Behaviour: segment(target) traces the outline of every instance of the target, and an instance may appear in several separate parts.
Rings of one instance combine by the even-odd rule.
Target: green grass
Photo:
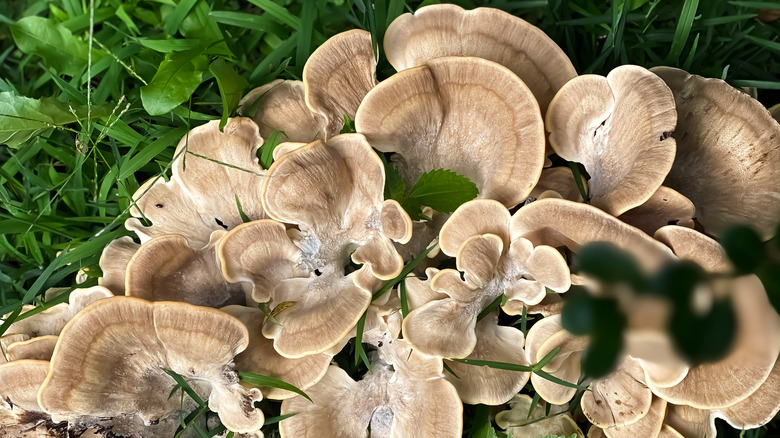
[[[367,0],[159,0],[137,1],[103,0],[30,0],[10,2],[0,11],[0,142],[9,146],[0,146],[0,314],[18,311],[23,303],[37,302],[48,287],[73,286],[76,272],[85,270],[92,285],[101,274],[97,263],[104,246],[111,240],[129,233],[122,227],[132,202],[131,196],[146,179],[167,175],[177,142],[193,126],[232,115],[242,94],[275,78],[301,79],[303,65],[314,50],[332,34],[358,27],[368,30],[379,44],[389,24],[397,15],[437,1]],[[754,88],[759,100],[767,106],[780,102],[780,21],[765,23],[756,20],[757,10],[775,3],[757,1],[633,0],[606,2],[599,0],[455,0],[462,7],[489,6],[505,10],[539,26],[565,50],[579,72],[605,74],[619,64],[674,65],[705,76],[724,78],[736,86]],[[379,45],[378,75],[384,79],[393,73]],[[178,83],[176,94],[166,93],[161,85]],[[15,317],[11,317],[0,327],[2,333]]]

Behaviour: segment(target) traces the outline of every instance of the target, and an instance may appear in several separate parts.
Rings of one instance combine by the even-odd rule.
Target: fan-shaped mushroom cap
[[[701,266],[708,271],[725,273],[731,271],[731,264],[724,250],[718,242],[707,236],[697,231],[683,227],[671,225],[658,229],[654,235],[655,239],[667,245],[674,253],[679,258],[693,261]]]
[[[617,370],[604,378],[593,381],[590,386],[590,391],[584,392],[581,401],[581,405],[583,412],[590,422],[599,427],[608,429],[632,425],[638,422],[650,412],[653,396],[652,392],[644,383],[644,373],[641,367],[633,360],[629,358],[623,360]],[[609,432],[605,431],[609,437]]]
[[[49,361],[53,352],[58,336],[54,335],[46,335],[32,338],[28,340],[11,343],[6,350],[8,361],[18,361],[23,359]]]
[[[750,429],[759,427],[764,425],[774,418],[780,409],[780,360],[777,360],[769,376],[757,390],[745,399],[724,409],[720,409],[715,415],[726,420],[729,424],[738,429]]]
[[[736,223],[750,223],[765,240],[773,236],[780,217],[780,125],[760,103],[719,79],[708,79],[669,67],[656,67],[651,70],[663,79],[673,92],[677,107],[678,121],[674,136],[678,144],[676,157],[664,184],[680,192],[695,204],[698,222],[711,234],[718,234],[728,225]]]
[[[545,140],[542,120],[536,100],[524,83],[505,67],[484,59],[450,57],[431,60],[423,66],[403,71],[384,81],[368,93],[357,112],[355,123],[356,130],[366,136],[373,147],[383,152],[397,152],[400,156],[397,168],[410,186],[425,172],[443,167],[467,177],[478,186],[480,197],[494,199],[510,207],[525,199],[538,179],[543,165]]]
[[[508,247],[510,243],[509,230],[510,214],[506,207],[499,202],[491,199],[475,199],[461,205],[449,218],[441,228],[439,242],[442,252],[450,256],[455,256],[464,242],[473,236],[477,235],[490,234],[497,236],[502,240],[504,247]]]
[[[660,398],[654,396],[648,412],[637,421],[631,424],[606,428],[604,430],[605,435],[609,438],[632,438],[639,437],[658,438],[664,425],[664,418],[666,414],[667,406],[667,402]]]
[[[552,406],[550,410],[551,417],[540,421],[534,421],[539,420],[545,416],[546,408],[544,401],[539,402],[533,412],[529,415],[530,409],[533,401],[530,396],[523,394],[517,394],[510,402],[510,410],[499,412],[496,416],[496,423],[514,438],[536,438],[550,435],[570,437],[573,435],[577,438],[584,438],[584,434],[568,413],[559,414],[565,410],[565,406]]]
[[[246,304],[244,291],[240,285],[228,283],[222,276],[216,251],[218,240],[226,234],[225,230],[218,230],[213,232],[209,241],[205,247],[197,249],[191,247],[186,237],[172,234],[155,237],[142,245],[132,258],[128,266],[126,276],[126,295],[153,301],[178,301],[206,307],[220,307],[231,304]]]
[[[427,278],[423,280],[419,277],[406,277],[407,299],[408,307],[410,311],[420,307],[425,304],[431,301],[445,298],[448,296],[431,288],[431,282],[440,269],[430,267],[425,270],[425,274]]]
[[[359,106],[366,95],[376,84],[376,65],[370,32],[360,30],[351,30],[335,35],[313,52],[306,63],[303,72],[303,81],[305,85],[305,99],[308,106],[313,112],[322,115],[327,121],[326,130],[327,138],[337,135],[344,125],[344,114],[354,119]]]
[[[672,427],[674,431],[679,434],[676,436],[693,437],[716,437],[717,433],[714,413],[708,410],[702,410],[688,406],[669,403],[667,407],[667,414],[664,421],[666,426]]]
[[[449,373],[445,374],[445,378],[456,388],[463,403],[472,404],[500,405],[507,402],[524,387],[530,377],[528,373],[495,369],[488,367],[468,365],[457,362],[444,360],[457,377]],[[494,313],[484,318],[476,324],[476,346],[466,359],[486,360],[524,365],[528,365],[523,348],[525,341],[522,331],[512,327],[498,326],[498,313]]]
[[[459,6],[442,4],[422,7],[413,14],[405,13],[392,22],[385,35],[384,46],[389,62],[399,71],[418,66],[433,59],[448,56],[473,56],[487,59],[506,66],[526,83],[538,100],[543,113],[557,91],[568,81],[577,76],[577,72],[564,52],[541,30],[521,19],[498,9],[482,8],[466,11]]]
[[[125,236],[118,239],[113,240],[106,246],[101,255],[99,263],[100,268],[103,274],[98,280],[98,284],[108,289],[116,295],[125,295],[125,278],[127,266],[135,253],[140,248],[140,244],[135,243],[130,236]]]
[[[325,375],[333,355],[322,353],[311,355],[298,359],[289,359],[279,355],[273,347],[273,341],[262,336],[262,328],[264,321],[264,314],[258,309],[234,305],[219,309],[237,318],[247,327],[249,335],[249,344],[246,350],[238,354],[235,359],[236,368],[241,371],[255,373],[267,376],[275,377],[305,391]],[[265,397],[276,400],[281,400],[296,396],[292,392],[278,388],[262,387],[261,389]]]
[[[672,224],[690,228],[694,228],[695,207],[692,202],[678,192],[665,186],[660,186],[656,192],[643,204],[625,212],[617,218],[640,229],[650,235],[660,228]]]
[[[302,81],[283,80],[279,79],[252,90],[243,97],[239,104],[238,113],[243,116],[250,117],[256,122],[259,128],[259,134],[264,138],[268,138],[273,131],[283,131],[287,141],[308,143],[317,139],[325,139],[325,119],[320,115],[312,112],[305,103],[304,85]]]
[[[167,183],[160,179],[143,184],[133,196],[136,202],[131,211],[132,216],[125,224],[128,229],[136,232],[143,242],[161,234],[179,234],[187,237],[193,247],[202,247],[206,245],[212,232],[225,228],[229,229],[243,223],[236,201],[237,196],[245,214],[251,219],[260,219],[264,217],[262,206],[258,195],[264,174],[258,163],[256,152],[263,142],[256,124],[249,118],[231,118],[221,133],[218,120],[211,121],[190,131],[180,142],[176,149],[171,180]],[[153,225],[145,226],[141,221],[142,216],[149,219]]]
[[[650,383],[655,387],[668,387],[676,385],[684,379],[690,368],[688,363],[680,356],[667,333],[653,330],[630,330],[624,334],[626,353],[638,362],[645,372],[645,381]]]
[[[595,75],[578,76],[562,87],[550,104],[546,117],[546,128],[550,132],[549,141],[556,153],[566,160],[583,163],[591,178],[589,182],[593,204],[616,216],[647,201],[660,186],[670,169],[675,155],[675,140],[669,137],[676,124],[674,99],[668,87],[652,73],[641,67],[628,65],[615,68],[606,78]]]
[[[730,406],[744,399],[757,390],[768,377],[774,366],[780,350],[780,319],[768,300],[766,293],[760,281],[756,276],[747,276],[734,279],[731,297],[736,317],[736,331],[732,349],[726,357],[716,362],[707,363],[691,368],[685,378],[677,385],[666,388],[653,387],[652,382],[647,382],[655,394],[674,404],[684,404],[700,409],[716,409]]]
[[[37,393],[40,386],[46,377],[49,371],[49,362],[40,360],[20,360],[0,365],[0,398],[8,400],[14,405],[26,411],[34,411],[38,412],[42,411],[37,400]]]
[[[550,192],[554,192],[562,198],[581,203],[583,199],[577,185],[571,169],[567,167],[553,167],[543,169],[539,181],[529,195],[529,199],[535,200],[553,196]],[[581,181],[586,188],[587,186],[587,180],[581,175]]]
[[[547,364],[543,370],[560,379],[576,384],[580,378],[581,372],[580,360],[585,346],[585,338],[574,336],[562,329],[560,313],[543,318],[533,325],[528,333],[526,341],[526,354],[528,363],[536,364],[555,348],[561,348],[555,357]],[[561,404],[566,403],[576,394],[576,388],[567,387],[540,377],[536,374],[531,374],[531,381],[535,389],[543,399],[552,404]]]
[[[653,270],[672,258],[672,253],[667,247],[639,230],[590,205],[559,199],[541,199],[525,206],[512,216],[510,228],[512,240],[523,237],[529,240],[535,245],[543,244],[555,247],[565,246],[576,253],[583,244],[595,241],[608,241],[633,254],[642,265],[649,270]]]
[[[263,425],[263,413],[253,407],[253,402],[262,399],[260,390],[243,390],[229,365],[237,353],[245,349],[248,343],[247,329],[238,320],[217,310],[170,302],[151,303],[132,297],[115,297],[95,303],[77,315],[63,330],[51,361],[51,370],[38,393],[38,403],[56,422],[83,416],[111,417],[135,413],[147,422],[164,417],[179,408],[179,401],[168,397],[174,382],[161,368],[168,368],[193,381],[195,389],[210,388],[209,407],[218,413],[226,428],[238,432],[256,431]]]

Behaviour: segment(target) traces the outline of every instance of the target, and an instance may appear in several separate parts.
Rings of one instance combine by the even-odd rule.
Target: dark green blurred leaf
[[[619,355],[623,345],[623,332],[625,328],[625,317],[617,309],[617,303],[613,301],[612,306],[606,305],[596,311],[598,319],[590,336],[588,347],[584,352],[581,361],[583,374],[593,378],[604,377],[617,368]]]
[[[689,302],[694,289],[697,285],[705,279],[705,272],[699,265],[691,261],[685,260],[671,262],[663,267],[653,280],[655,291],[660,295],[670,298],[677,305],[684,305]]]
[[[36,55],[42,57],[46,66],[54,68],[58,73],[74,76],[83,70],[88,61],[88,47],[87,43],[76,37],[67,29],[63,25],[37,16],[23,17],[10,27],[13,37],[19,49],[25,53]],[[93,63],[97,62],[102,56],[97,52],[93,52]]]
[[[682,354],[694,365],[706,362],[715,361],[724,357],[731,349],[736,327],[736,318],[731,301],[727,299],[722,299],[714,302],[709,312],[703,315],[693,309],[692,305],[677,305],[672,315],[670,327],[674,339]]]
[[[161,115],[169,112],[182,103],[188,100],[192,94],[202,82],[202,74],[208,67],[208,59],[197,50],[182,52],[174,52],[166,54],[156,73],[148,85],[141,88],[141,99],[145,110],[152,115]]]
[[[582,247],[576,257],[574,271],[583,273],[605,283],[611,284],[626,283],[636,291],[644,291],[647,286],[647,281],[633,256],[610,242],[591,242]]]
[[[223,105],[223,112],[219,127],[221,132],[227,122],[228,118],[238,106],[239,103],[248,84],[247,80],[236,73],[235,69],[222,58],[218,58],[209,65],[209,71],[213,74],[217,81]]]
[[[739,274],[745,274],[754,272],[762,262],[765,256],[760,236],[751,228],[747,226],[732,226],[722,232],[719,240],[729,258]]]
[[[564,302],[561,314],[562,322],[562,327],[566,330],[575,335],[582,336],[589,334],[593,329],[595,323],[594,318],[594,312],[592,303],[592,299],[587,292],[570,290],[567,294],[567,298]]]
[[[780,265],[772,263],[766,263],[760,267],[756,273],[762,282],[766,290],[769,300],[777,312],[780,313]]]

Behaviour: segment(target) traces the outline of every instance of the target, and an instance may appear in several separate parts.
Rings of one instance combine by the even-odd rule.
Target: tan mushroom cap
[[[591,177],[589,181],[592,204],[616,216],[647,201],[660,186],[670,169],[675,156],[675,140],[669,136],[675,127],[676,119],[674,99],[668,87],[651,72],[641,67],[627,65],[614,68],[606,78],[595,75],[578,76],[562,87],[550,104],[546,117],[546,128],[550,132],[549,141],[556,153],[566,160],[582,163]]]
[[[765,241],[773,236],[780,217],[780,125],[760,103],[721,80],[704,78],[681,70],[667,67],[656,67],[651,70],[663,79],[674,93],[679,121],[674,136],[678,141],[677,156],[664,184],[682,193],[696,205],[697,219],[708,233],[718,235],[726,226],[737,223],[751,224]]]
[[[240,115],[252,118],[257,124],[259,128],[259,134],[264,138],[268,138],[275,130],[284,132],[283,138],[288,141],[308,143],[317,139],[325,139],[325,119],[320,115],[312,112],[305,103],[304,85],[302,81],[283,80],[279,79],[252,90],[241,100],[237,111]]]
[[[28,340],[15,342],[9,345],[6,351],[9,362],[27,359],[32,360],[50,361],[52,354],[59,336],[53,335],[46,335],[44,336],[36,337]]]
[[[49,371],[49,362],[40,360],[20,360],[0,365],[0,398],[9,400],[13,405],[17,406],[26,411],[42,411],[37,400],[37,393],[40,386],[46,377]]]
[[[576,253],[583,244],[595,241],[608,241],[633,254],[641,265],[649,270],[655,269],[672,258],[672,252],[665,246],[639,230],[590,205],[559,199],[541,199],[525,206],[513,215],[510,226],[512,240],[522,237],[530,240],[534,245],[565,246]]]
[[[727,407],[743,400],[756,391],[769,376],[780,352],[780,319],[768,299],[760,280],[754,276],[737,277],[733,282],[731,297],[736,317],[736,331],[732,349],[726,357],[716,362],[702,364],[690,369],[686,377],[677,385],[666,388],[653,387],[652,382],[647,382],[655,394],[674,404],[684,404],[700,409],[710,410]]]
[[[325,129],[328,138],[336,136],[344,125],[344,114],[353,119],[363,98],[377,84],[376,75],[376,65],[370,32],[360,30],[350,30],[333,36],[313,52],[304,66],[303,79],[305,86],[305,101],[311,111],[324,117],[327,122]]]
[[[525,199],[537,181],[543,165],[545,140],[542,120],[536,100],[524,83],[505,67],[485,59],[466,57],[449,57],[430,60],[423,66],[403,71],[384,81],[367,94],[357,113],[355,123],[357,131],[364,134],[373,147],[383,152],[397,152],[401,157],[395,164],[410,186],[425,172],[442,168],[451,170],[467,177],[477,185],[480,197],[494,199],[511,208]]]
[[[504,205],[497,201],[490,199],[475,199],[462,204],[449,218],[441,228],[439,242],[442,252],[450,256],[456,256],[459,249],[465,241],[475,235],[490,234],[495,235],[501,238],[504,246],[508,248],[510,243],[509,232],[510,213]]]
[[[672,427],[677,434],[672,436],[697,437],[716,437],[717,432],[715,424],[715,417],[712,411],[706,410],[702,410],[688,406],[669,403],[667,407],[667,414],[664,421],[666,426]]]
[[[554,376],[575,384],[579,381],[581,373],[580,361],[582,354],[582,341],[562,329],[560,313],[544,318],[534,324],[529,331],[526,340],[526,355],[528,364],[536,364],[547,354],[555,348],[561,346],[561,350],[545,367],[544,371],[548,372]],[[543,399],[552,404],[561,404],[566,403],[576,394],[576,388],[567,387],[540,377],[536,374],[531,374],[531,381],[535,389]]]
[[[431,282],[440,269],[430,267],[425,270],[426,279],[424,280],[420,277],[409,277],[405,278],[407,294],[406,293],[408,307],[410,311],[416,309],[429,302],[434,300],[438,300],[446,298],[446,294],[434,290],[431,286]]]
[[[637,421],[628,425],[610,427],[604,429],[605,435],[609,438],[631,438],[640,437],[655,438],[659,436],[664,425],[664,419],[666,415],[667,405],[667,401],[654,396],[649,411]]]
[[[140,247],[129,263],[126,275],[126,295],[153,301],[179,301],[196,305],[216,308],[232,304],[246,304],[245,293],[240,285],[228,283],[222,276],[216,251],[218,242],[225,234],[225,230],[218,230],[213,232],[209,241],[205,247],[196,249],[191,247],[186,237],[179,235],[164,235],[153,238]]]
[[[713,272],[731,272],[731,264],[721,245],[716,241],[700,232],[684,227],[671,225],[658,229],[654,235],[655,239],[667,245],[674,252],[677,257],[693,261],[701,266],[708,271]]]
[[[543,169],[539,181],[529,195],[529,199],[540,199],[546,197],[552,196],[549,191],[555,192],[562,198],[581,203],[583,199],[577,185],[571,169],[567,167],[553,167]],[[587,181],[581,174],[581,181],[584,187],[587,187]]]
[[[495,418],[497,425],[508,433],[514,438],[536,438],[549,435],[569,437],[573,435],[577,438],[584,438],[584,434],[568,413],[560,413],[565,410],[566,406],[551,406],[550,411],[551,417],[540,421],[532,422],[535,420],[539,420],[545,416],[546,408],[544,401],[539,402],[533,412],[529,416],[530,408],[533,402],[530,396],[523,394],[517,394],[509,401],[510,409],[498,413]]]
[[[132,257],[141,246],[136,243],[128,236],[124,236],[109,243],[103,251],[100,258],[99,265],[103,274],[98,280],[98,284],[108,289],[116,295],[125,295],[125,275],[127,267]]]
[[[777,360],[769,376],[759,388],[749,396],[743,400],[726,408],[719,410],[716,415],[725,420],[733,427],[739,429],[750,429],[759,427],[765,425],[774,418],[780,409],[780,360]]]
[[[694,225],[695,207],[691,201],[677,191],[661,185],[656,192],[643,204],[625,212],[617,218],[640,229],[650,235],[660,228],[671,224],[693,229]]]
[[[650,383],[655,387],[670,387],[678,384],[684,379],[690,368],[689,364],[680,356],[668,333],[654,330],[629,330],[624,334],[625,344],[625,352],[638,362],[645,372],[645,381]]]
[[[217,310],[193,306],[183,303],[162,302],[152,303],[132,297],[114,297],[95,303],[77,315],[63,330],[51,361],[51,371],[38,392],[38,403],[56,422],[83,416],[112,417],[124,414],[137,414],[146,422],[162,418],[178,409],[180,401],[168,397],[174,382],[161,368],[168,368],[191,380],[194,389],[210,389],[209,407],[218,413],[222,422],[228,429],[238,432],[257,431],[264,423],[263,413],[253,408],[253,402],[263,398],[258,389],[245,390],[238,383],[237,377],[229,365],[237,353],[245,349],[248,343],[247,329],[238,320]]]
[[[137,233],[143,242],[162,234],[179,234],[187,237],[193,247],[206,246],[212,231],[225,228],[229,229],[243,223],[236,201],[237,196],[245,214],[251,219],[260,219],[264,217],[262,206],[258,195],[264,174],[258,163],[256,152],[263,142],[256,124],[249,118],[231,118],[221,133],[218,120],[211,121],[190,131],[180,142],[176,149],[171,180],[166,183],[162,179],[142,185],[133,197],[136,203],[131,210],[132,217],[126,223],[126,227]],[[153,223],[148,227],[141,224],[140,217],[146,217]]]
[[[451,361],[444,361],[458,377],[454,376],[450,373],[445,373],[445,378],[456,388],[463,403],[472,404],[499,405],[507,402],[524,387],[530,377],[529,373],[495,369],[487,367],[469,365]],[[466,359],[486,360],[524,365],[528,365],[523,348],[525,341],[523,333],[514,327],[498,326],[498,314],[494,313],[484,318],[476,324],[476,346]]]
[[[265,319],[263,313],[258,309],[234,305],[219,309],[240,320],[247,327],[249,334],[249,344],[246,350],[238,354],[235,359],[235,366],[237,370],[275,377],[300,389],[306,390],[321,379],[325,374],[333,356],[323,353],[311,355],[298,359],[289,359],[279,355],[273,347],[273,341],[262,336],[262,327]],[[261,389],[265,397],[275,400],[282,400],[294,397],[295,393],[278,388],[262,387]]]
[[[643,419],[650,411],[653,398],[653,394],[644,383],[644,372],[636,361],[629,359],[624,359],[617,370],[606,377],[593,381],[590,385],[590,391],[584,392],[581,401],[581,406],[584,414],[590,422],[599,427],[607,429],[605,433],[610,437],[609,429],[633,425]],[[660,419],[664,415],[656,413]]]
[[[418,66],[433,59],[448,56],[473,56],[487,59],[506,66],[526,83],[538,100],[543,113],[557,91],[568,81],[578,74],[564,52],[541,30],[521,19],[498,9],[482,8],[466,11],[457,5],[431,5],[419,9],[413,15],[408,13],[400,16],[391,23],[385,35],[384,46],[389,62],[399,71]]]

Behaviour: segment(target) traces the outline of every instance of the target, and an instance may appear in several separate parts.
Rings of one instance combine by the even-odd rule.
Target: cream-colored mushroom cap
[[[267,139],[273,131],[282,131],[284,135],[283,140],[308,143],[317,139],[324,139],[325,135],[324,131],[326,120],[319,114],[313,113],[306,105],[303,81],[284,80],[279,79],[254,89],[241,99],[238,110],[240,115],[252,118],[258,124],[260,136]]]
[[[579,76],[562,87],[553,100],[546,115],[546,129],[550,132],[549,141],[556,153],[566,160],[582,163],[590,176],[589,184],[592,204],[616,216],[644,203],[658,190],[672,165],[675,155],[675,140],[670,137],[676,122],[674,99],[668,87],[656,76],[642,67],[626,65],[614,69],[605,77],[594,75]]]
[[[152,237],[164,234],[179,234],[187,237],[193,247],[205,247],[213,230],[230,229],[244,222],[236,204],[237,197],[245,215],[254,220],[264,218],[259,192],[264,173],[258,163],[256,152],[263,143],[256,124],[249,118],[230,118],[223,131],[219,131],[219,121],[215,120],[193,129],[182,138],[175,151],[172,176],[168,183],[161,178],[151,180],[141,186],[133,196],[135,203],[129,212],[134,216],[126,221],[126,228],[136,232],[143,243]],[[149,220],[153,223],[147,227],[141,221],[141,217]]]
[[[543,401],[536,405],[534,411],[530,414],[530,408],[533,403],[531,396],[523,394],[518,394],[509,402],[511,409],[500,412],[495,417],[497,425],[508,432],[514,438],[535,438],[550,435],[580,438],[584,438],[584,434],[568,413],[562,413],[567,406],[551,406],[549,411],[550,417],[540,421],[545,415],[546,407]]]
[[[649,411],[637,421],[628,425],[610,427],[604,429],[605,435],[609,438],[632,438],[639,437],[658,438],[664,425],[664,419],[667,409],[667,402],[660,398],[654,396]]]
[[[432,59],[448,56],[470,56],[484,58],[506,66],[526,83],[538,101],[543,113],[557,91],[568,81],[578,74],[564,52],[540,29],[517,17],[497,9],[489,8],[479,8],[467,11],[456,5],[441,4],[422,7],[413,14],[407,13],[394,20],[388,28],[384,40],[384,46],[389,62],[399,71],[422,65]]]
[[[661,185],[656,192],[643,204],[620,215],[619,219],[640,229],[650,235],[660,228],[671,224],[689,228],[694,228],[695,206],[691,201],[677,191]]]
[[[38,360],[20,360],[0,365],[0,398],[9,400],[13,405],[17,406],[26,411],[42,411],[37,400],[37,393],[40,386],[46,377],[49,371],[49,362]]]
[[[108,289],[116,295],[125,295],[125,276],[128,264],[135,253],[141,246],[134,242],[130,236],[125,236],[111,241],[104,249],[99,261],[99,265],[103,274],[98,280],[98,284]]]
[[[59,336],[53,335],[44,335],[46,336],[35,337],[28,340],[11,343],[6,350],[8,361],[17,361],[25,359],[49,361]]]
[[[171,302],[152,303],[132,297],[115,297],[96,302],[78,314],[62,331],[51,361],[51,371],[39,390],[38,403],[56,422],[84,416],[111,417],[135,413],[147,423],[164,417],[178,409],[181,402],[168,396],[175,382],[162,370],[167,367],[191,381],[193,387],[207,393],[209,408],[218,413],[223,424],[230,430],[244,432],[259,430],[264,420],[262,412],[254,408],[253,403],[263,398],[258,389],[246,390],[239,385],[237,375],[231,370],[231,362],[248,344],[247,330],[240,321],[218,310]]]
[[[741,223],[753,225],[765,241],[773,236],[780,218],[780,125],[759,102],[722,81],[689,74],[682,70],[666,67],[656,67],[651,70],[663,79],[674,93],[678,116],[678,121],[674,136],[678,144],[674,163],[664,183],[689,198],[696,205],[697,219],[709,234],[717,234],[730,224]]]
[[[617,370],[605,377],[594,381],[589,386],[590,390],[585,392],[581,400],[581,409],[590,422],[599,427],[607,429],[612,428],[619,428],[635,424],[644,418],[651,410],[653,395],[644,382],[644,372],[637,362],[629,358],[625,358],[620,364]]]
[[[764,425],[771,421],[780,410],[780,360],[777,360],[769,376],[757,390],[745,399],[735,404],[723,409],[717,411],[716,416],[722,418],[735,428],[740,429],[753,429]]]
[[[545,139],[542,120],[536,100],[526,85],[507,68],[485,59],[468,57],[449,57],[430,60],[422,66],[403,71],[384,81],[368,93],[357,112],[355,123],[356,131],[365,135],[373,147],[383,152],[396,152],[399,156],[395,164],[410,187],[424,172],[442,168],[451,170],[467,177],[478,186],[480,197],[494,199],[509,207],[514,206],[526,198],[538,179],[544,162]]]

